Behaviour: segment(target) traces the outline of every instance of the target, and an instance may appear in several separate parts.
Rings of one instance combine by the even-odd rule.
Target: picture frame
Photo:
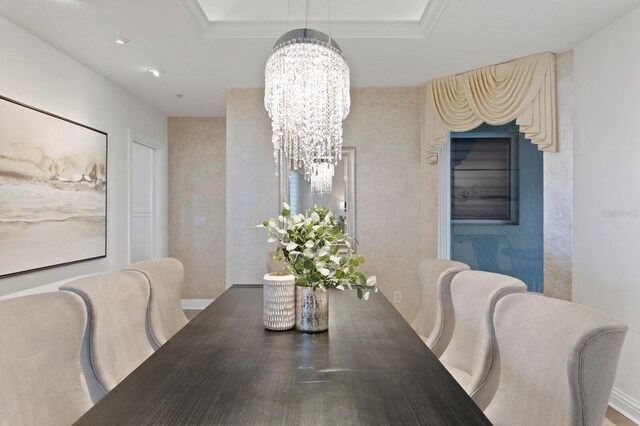
[[[100,130],[0,95],[0,278],[107,257],[107,206],[108,134]]]

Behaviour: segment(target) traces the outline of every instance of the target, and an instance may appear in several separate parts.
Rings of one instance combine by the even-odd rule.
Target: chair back
[[[184,279],[184,266],[179,260],[172,258],[161,258],[142,261],[128,266],[124,270],[135,271],[144,274],[148,281],[151,289],[149,308],[149,328],[155,344],[159,347],[165,343],[188,322],[181,305],[182,291]]]
[[[481,409],[487,406],[497,387],[497,376],[495,371],[499,366],[492,318],[496,303],[503,297],[509,294],[526,292],[526,286],[521,280],[505,275],[480,271],[462,271],[454,277],[451,284],[451,291],[455,323],[454,331],[448,346],[440,358],[442,362]]]
[[[65,292],[50,292],[0,301],[0,324],[2,328],[0,335],[0,425],[70,425],[93,405],[81,366],[81,349],[87,323],[86,309],[81,297]]]
[[[589,307],[561,300],[527,294],[516,294],[505,297],[497,304],[494,316],[496,335],[501,361],[500,380],[497,392],[485,412],[494,425],[539,425],[602,426],[613,384],[622,345],[628,328],[625,324],[612,319]]]
[[[447,346],[453,333],[454,319],[450,287],[451,281],[458,272],[470,269],[468,265],[455,261],[440,259],[428,259],[420,262],[419,271],[420,305],[418,313],[411,326],[418,334],[437,357],[443,353]]]
[[[89,344],[92,369],[105,392],[109,392],[123,379],[142,363],[154,350],[147,329],[147,317],[150,289],[147,279],[141,273],[130,271],[100,274],[72,281],[62,286],[60,290],[73,292],[83,297],[89,313]]]

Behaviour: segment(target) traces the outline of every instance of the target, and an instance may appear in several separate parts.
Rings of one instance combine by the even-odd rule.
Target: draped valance
[[[438,151],[446,141],[448,131],[461,132],[472,130],[484,122],[493,125],[499,125],[507,123],[515,119],[522,133],[542,151],[556,152],[556,110],[555,55],[547,52],[519,59],[498,65],[494,65],[457,75],[450,76],[428,82],[424,88],[423,130],[422,134],[423,154],[428,161],[437,162]]]

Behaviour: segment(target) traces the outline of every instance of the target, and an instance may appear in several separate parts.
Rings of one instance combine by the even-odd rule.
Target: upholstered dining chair
[[[624,324],[612,319],[589,307],[561,300],[527,294],[514,294],[504,298],[497,303],[494,321],[501,366],[499,385],[494,397],[484,412],[495,426],[518,424],[522,426],[553,425],[590,426],[602,425],[612,388],[621,349],[628,327]]]
[[[453,308],[451,298],[450,284],[454,276],[459,272],[470,269],[468,265],[455,261],[440,259],[428,259],[420,262],[419,269],[420,304],[418,313],[411,326],[437,357],[441,356],[449,343],[453,332],[454,322]]]
[[[8,299],[0,302],[0,324],[2,328],[0,335],[0,425],[70,425],[93,405],[81,366],[81,348],[87,325],[87,313],[82,299],[76,295],[65,292],[51,292]]]
[[[499,368],[493,323],[493,314],[496,303],[503,297],[509,294],[526,292],[526,286],[521,280],[505,275],[480,271],[461,271],[451,281],[451,293],[455,322],[453,334],[449,344],[440,358],[442,363],[482,410],[487,406],[498,385],[495,371]]]
[[[174,258],[158,258],[139,262],[127,266],[124,270],[136,271],[145,275],[151,288],[151,294],[149,306],[149,327],[154,343],[158,347],[164,344],[188,322],[181,305],[181,301],[184,278],[184,268],[182,263]]]
[[[123,271],[121,272],[100,274],[78,279],[61,286],[60,290],[76,293],[84,299],[89,315],[89,342],[91,365],[97,379],[105,392],[109,392],[123,379],[155,351],[147,327],[147,315],[150,291],[149,283],[144,275],[133,271]]]

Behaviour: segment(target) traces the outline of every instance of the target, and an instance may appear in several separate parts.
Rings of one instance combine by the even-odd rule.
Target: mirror
[[[304,179],[304,170],[290,170],[285,163],[281,168],[280,179],[280,209],[285,199],[290,206],[292,215],[305,212],[315,206],[327,208],[332,211],[337,218],[344,221],[343,231],[350,235],[353,250],[357,249],[353,241],[356,237],[355,182],[355,147],[342,147],[342,159],[335,167],[335,172],[332,185],[332,192],[321,195],[312,193],[309,182]]]

